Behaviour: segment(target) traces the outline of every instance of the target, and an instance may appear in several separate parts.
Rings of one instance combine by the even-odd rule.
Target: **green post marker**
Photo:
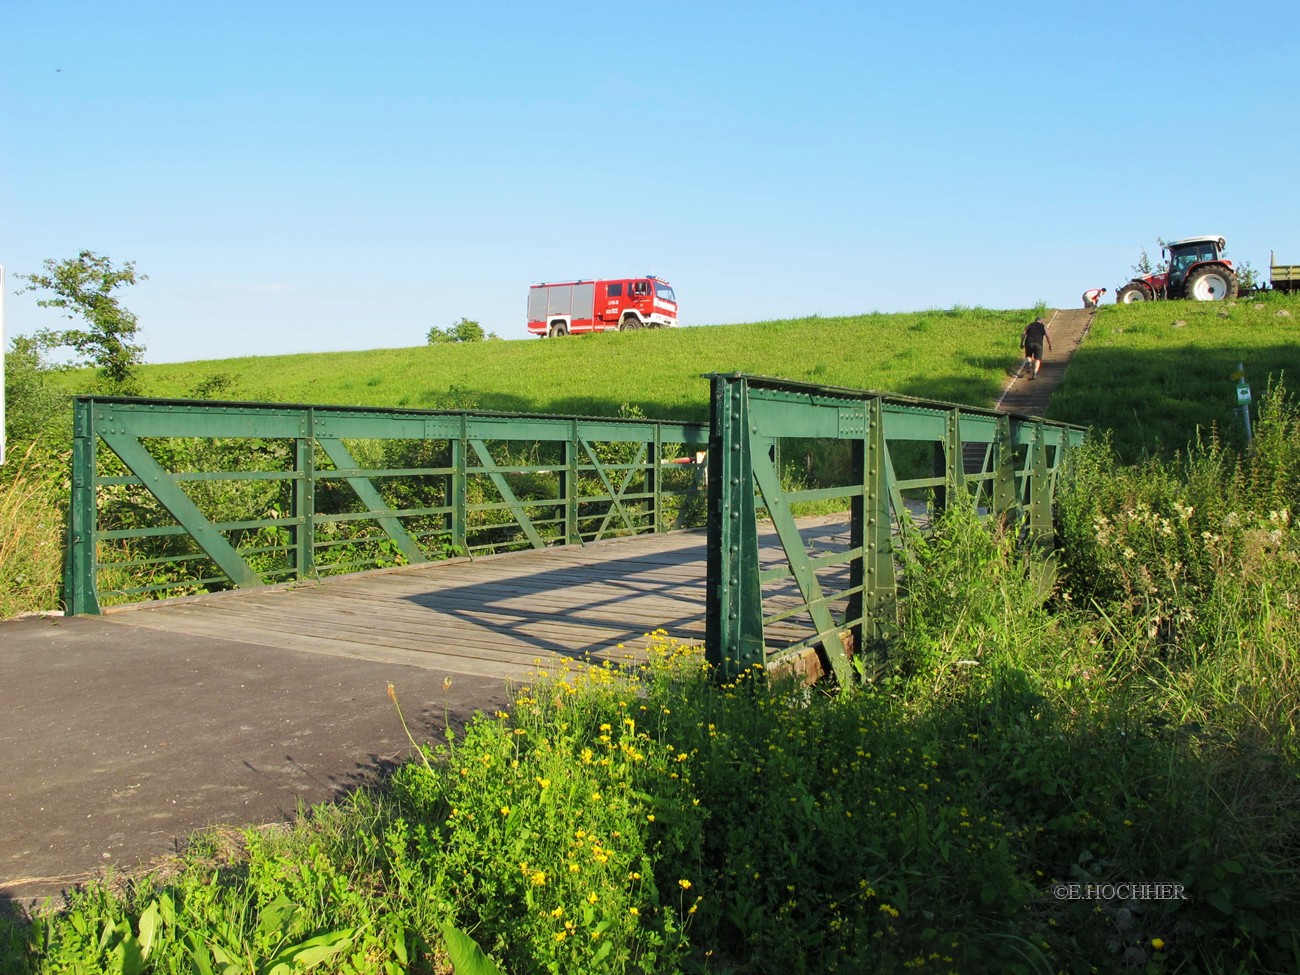
[[[1252,435],[1250,413],[1251,391],[1246,381],[1244,371],[1244,364],[1239,362],[1237,372],[1232,376],[1237,382],[1236,391],[1238,404],[1242,412],[1247,444],[1251,443]]]

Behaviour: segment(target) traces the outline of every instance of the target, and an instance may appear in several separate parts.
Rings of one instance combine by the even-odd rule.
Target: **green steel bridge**
[[[713,375],[709,424],[640,419],[94,397],[77,397],[63,599],[70,614],[111,614],[116,623],[167,630],[194,641],[208,636],[384,660],[422,661],[450,671],[511,677],[564,657],[634,658],[650,630],[705,644],[708,657],[727,674],[758,665],[853,682],[897,628],[897,541],[903,522],[967,496],[986,517],[1017,528],[1020,540],[1041,558],[1051,558],[1053,493],[1070,449],[1083,441],[1084,429],[1033,417],[877,393],[737,374]]]

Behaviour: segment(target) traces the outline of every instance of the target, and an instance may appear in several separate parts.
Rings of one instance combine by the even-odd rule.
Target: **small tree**
[[[76,258],[59,261],[48,259],[44,262],[45,272],[18,276],[29,284],[17,293],[48,291],[54,296],[37,300],[40,307],[62,309],[68,319],[84,319],[88,328],[44,329],[36,333],[36,340],[43,349],[70,347],[81,357],[81,364],[93,363],[107,379],[119,386],[128,385],[138,364],[143,361],[144,346],[135,341],[140,328],[135,314],[121,306],[114,292],[117,288],[147,280],[147,276],[136,272],[134,262],[126,262],[119,268],[108,258],[83,249]]]
[[[40,347],[34,338],[16,335],[10,342],[10,348],[5,354],[4,391],[6,399],[5,422],[7,438],[12,442],[25,442],[35,440],[47,426],[65,416],[61,408],[67,395],[58,388],[52,378],[53,369],[42,358]]]
[[[1247,295],[1261,290],[1263,282],[1260,274],[1247,259],[1236,266],[1239,289],[1239,295]]]
[[[494,334],[486,332],[479,322],[462,317],[454,324],[446,328],[431,327],[427,335],[428,344],[479,342],[498,338]]]

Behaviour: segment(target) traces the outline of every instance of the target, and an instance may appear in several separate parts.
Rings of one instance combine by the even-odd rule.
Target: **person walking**
[[[1052,348],[1046,325],[1042,318],[1039,317],[1025,327],[1019,343],[1025,352],[1026,366],[1030,368],[1029,380],[1035,380],[1042,365],[1043,344],[1046,342],[1048,349]]]
[[[1107,289],[1103,288],[1093,288],[1084,292],[1082,297],[1083,301],[1083,307],[1086,309],[1094,309],[1098,307],[1100,297],[1107,293]]]

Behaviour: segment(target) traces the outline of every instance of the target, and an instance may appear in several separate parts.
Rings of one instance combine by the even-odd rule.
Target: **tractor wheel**
[[[1198,301],[1220,301],[1234,299],[1238,293],[1238,283],[1236,275],[1228,269],[1218,266],[1208,266],[1194,271],[1188,276],[1185,286],[1185,293],[1187,298]]]
[[[561,321],[551,324],[548,335],[553,338],[569,335],[569,331],[566,323]]]
[[[1121,288],[1116,295],[1116,302],[1122,304],[1129,304],[1137,302],[1153,300],[1153,294],[1145,285],[1134,282]]]

